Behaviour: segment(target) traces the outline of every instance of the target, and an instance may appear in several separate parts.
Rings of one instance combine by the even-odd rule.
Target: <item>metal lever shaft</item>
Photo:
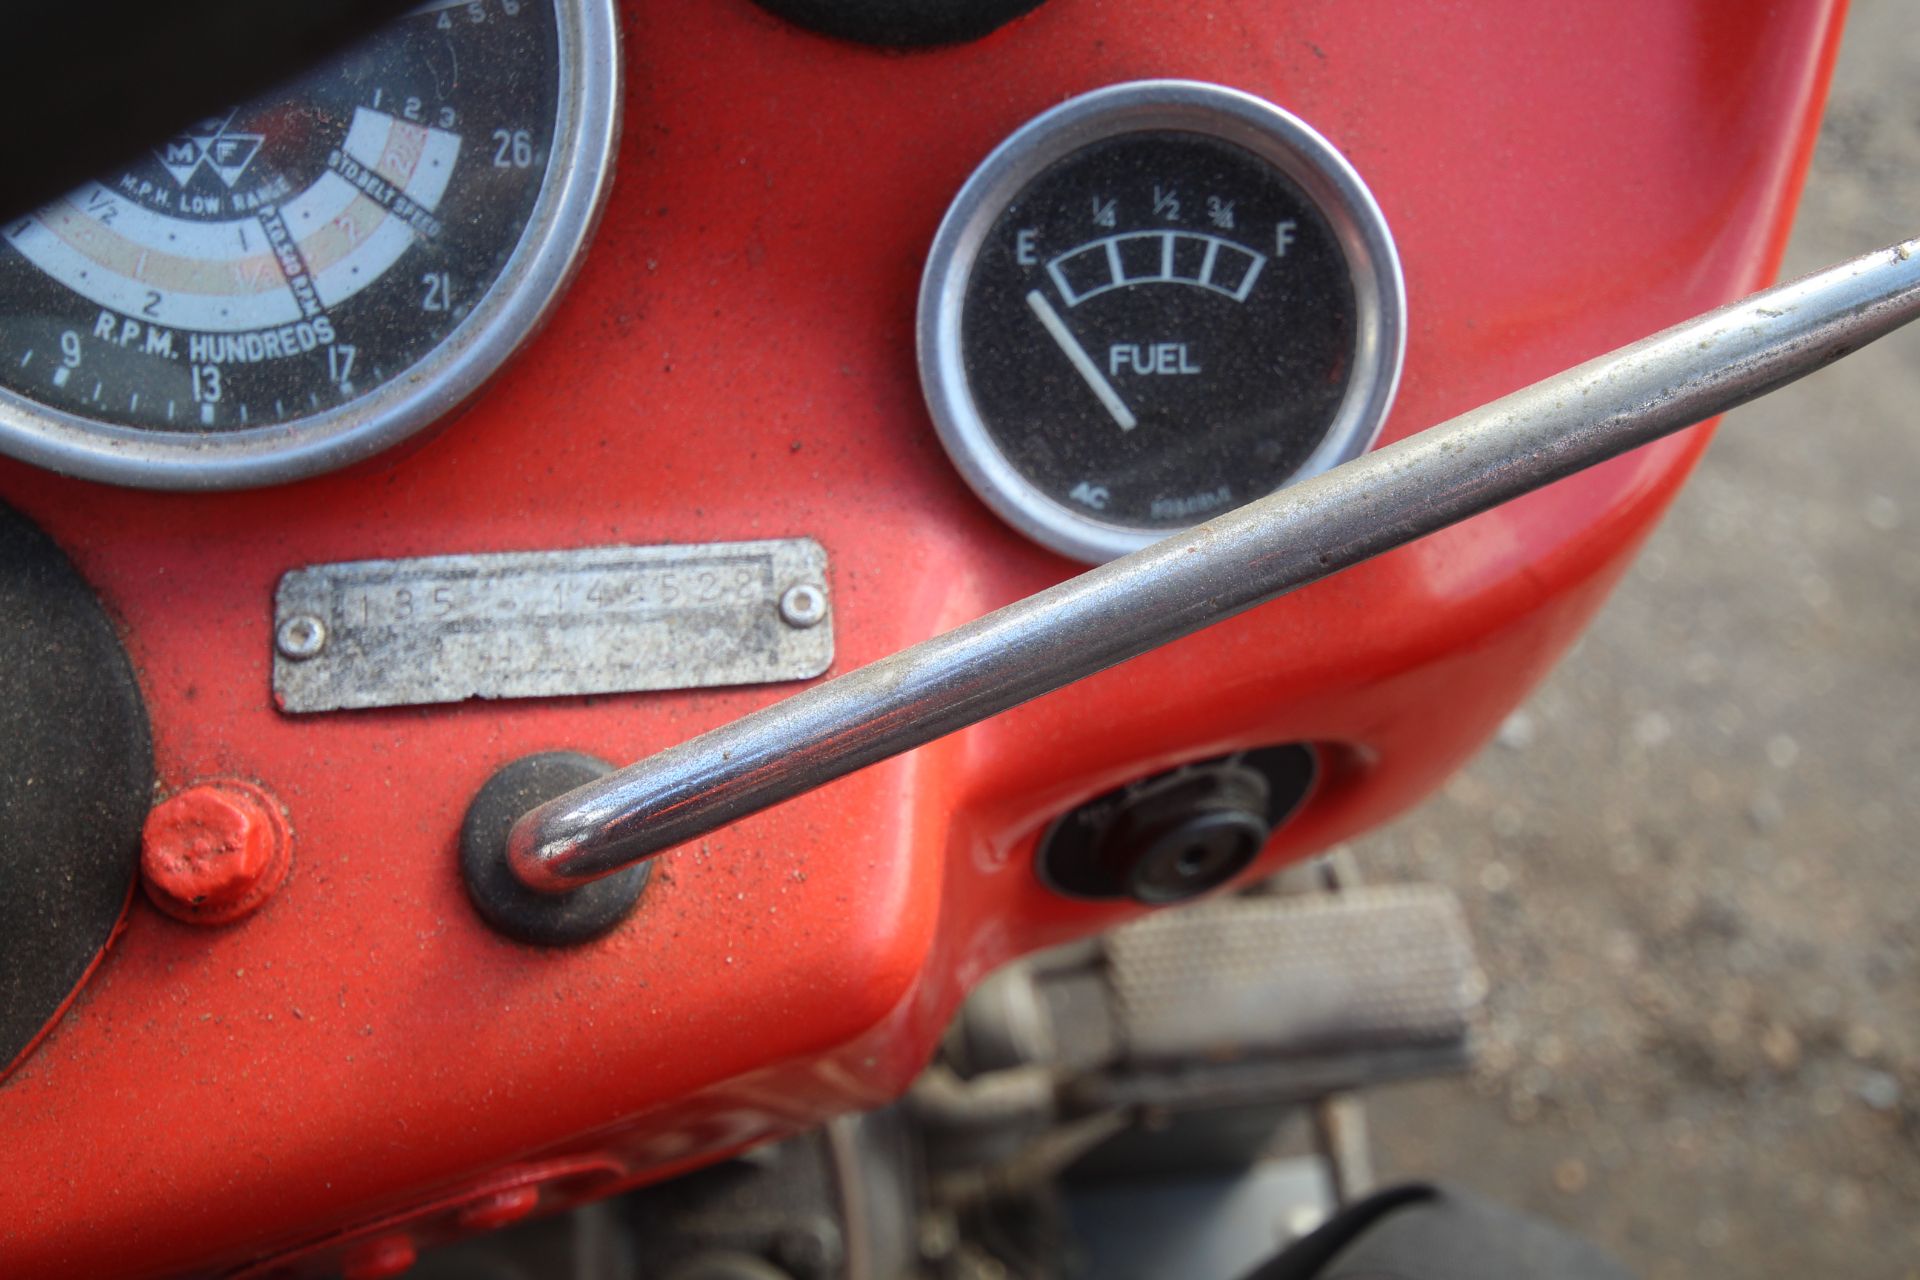
[[[1090,571],[1038,594],[715,729],[537,808],[513,827],[508,852],[513,874],[537,891],[563,892],[893,755],[909,750],[1783,386],[1920,316],[1920,238],[1835,266],[1680,324]]]

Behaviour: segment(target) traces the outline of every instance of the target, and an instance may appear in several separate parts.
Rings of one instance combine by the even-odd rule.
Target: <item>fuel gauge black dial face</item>
[[[1278,108],[1226,89],[1182,82],[1147,82],[1092,93],[1032,122],[993,155],[963,191],[938,240],[922,299],[922,365],[931,405],[946,444],[970,482],[1010,522],[1049,546],[1087,560],[1103,560],[1224,512],[1353,456],[1372,442],[1397,379],[1404,305],[1391,242],[1366,188],[1324,140]]]
[[[1243,148],[1205,135],[1157,132],[1125,135],[1086,147],[1043,173],[1002,213],[981,248],[967,291],[960,330],[968,382],[988,431],[1012,464],[1055,500],[1140,529],[1179,529],[1274,489],[1302,468],[1337,413],[1350,380],[1356,321],[1351,273],[1329,222],[1293,181]]]

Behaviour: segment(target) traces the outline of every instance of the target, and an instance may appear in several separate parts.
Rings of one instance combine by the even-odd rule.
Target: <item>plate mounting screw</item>
[[[277,630],[276,645],[279,652],[288,659],[299,661],[317,656],[325,647],[327,640],[327,628],[319,618],[310,614],[295,614],[284,620]]]
[[[779,612],[782,619],[788,626],[798,629],[812,628],[824,620],[827,613],[827,599],[823,589],[812,584],[802,583],[791,587],[780,597]]]

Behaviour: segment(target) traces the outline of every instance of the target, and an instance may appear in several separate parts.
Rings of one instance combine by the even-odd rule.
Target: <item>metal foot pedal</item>
[[[1300,895],[1230,897],[1156,915],[1116,930],[1100,941],[1037,956],[994,975],[966,1002],[957,1047],[968,1074],[1044,1063],[1072,1078],[1065,1087],[1081,1106],[1184,1105],[1311,1098],[1398,1078],[1458,1071],[1467,1064],[1470,1030],[1486,990],[1459,904],[1449,891],[1430,885],[1388,885]]]
[[[1361,886],[1335,861],[1293,877],[1326,888],[1223,898],[1152,916],[1093,940],[1030,957],[991,976],[967,1001],[939,1064],[916,1085],[908,1100],[937,1199],[963,1221],[982,1204],[1058,1203],[1089,1265],[1079,1273],[1120,1280],[1177,1274],[1196,1280],[1234,1280],[1286,1239],[1308,1230],[1371,1183],[1364,1115],[1354,1091],[1385,1081],[1463,1070],[1486,986],[1456,897],[1433,885]],[[1301,1155],[1302,1119],[1311,1119],[1317,1157]]]
[[[1379,886],[1304,896],[1230,898],[1139,921],[1107,936],[1104,947],[1118,1064],[1100,1088],[1102,1104],[1151,1103],[1166,1106],[1314,1097],[1410,1076],[1451,1072],[1466,1067],[1471,1026],[1486,992],[1459,903],[1449,891],[1431,886]]]
[[[1109,935],[1105,947],[1120,1033],[1129,1058],[1139,1061],[1178,1059],[1236,1048],[1241,1053],[1301,1055],[1397,1048],[1458,1048],[1486,991],[1459,905],[1450,891],[1430,886],[1379,886],[1309,896],[1229,898],[1141,920]]]

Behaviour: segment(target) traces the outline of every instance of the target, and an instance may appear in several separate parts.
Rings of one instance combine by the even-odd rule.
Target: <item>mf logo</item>
[[[186,187],[203,166],[213,172],[229,188],[234,187],[263,144],[263,135],[231,131],[228,127],[232,114],[225,118],[203,121],[186,132],[162,143],[155,151],[160,163],[181,187]]]

